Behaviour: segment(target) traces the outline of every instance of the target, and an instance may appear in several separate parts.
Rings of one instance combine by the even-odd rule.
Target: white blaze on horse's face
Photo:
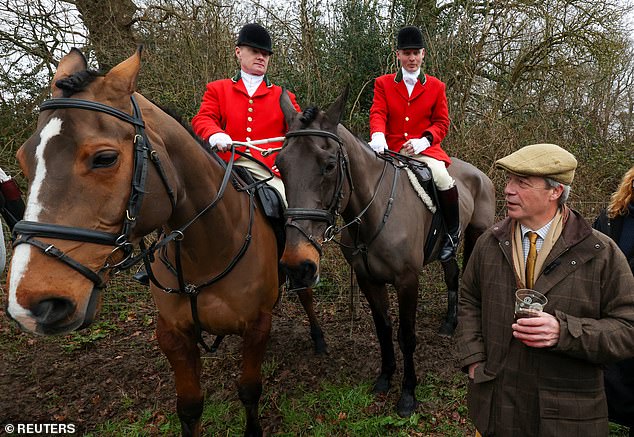
[[[35,157],[36,165],[25,211],[24,218],[25,220],[37,222],[42,210],[42,205],[39,200],[40,194],[46,178],[47,170],[44,154],[46,147],[52,138],[60,134],[62,125],[62,120],[58,118],[52,118],[41,131],[40,136],[40,143],[36,146]],[[28,270],[29,262],[31,258],[32,246],[28,244],[20,244],[15,249],[12,258],[9,288],[8,311],[12,318],[19,322],[24,328],[31,331],[35,330],[35,322],[30,311],[19,304],[17,300],[17,290],[20,282]]]

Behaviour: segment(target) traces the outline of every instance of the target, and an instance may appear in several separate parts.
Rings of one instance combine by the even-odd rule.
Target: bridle
[[[286,220],[285,227],[292,227],[298,230],[311,244],[321,255],[323,251],[322,245],[310,234],[297,222],[306,220],[326,222],[328,226],[325,234],[328,234],[334,227],[337,219],[341,212],[341,204],[344,197],[343,189],[345,180],[348,181],[350,194],[354,189],[354,187],[350,171],[349,160],[341,138],[337,135],[329,131],[318,129],[305,129],[286,132],[286,138],[306,136],[316,136],[334,140],[338,144],[337,153],[337,177],[332,197],[326,209],[310,208],[287,208],[284,214]]]
[[[54,98],[43,102],[40,106],[40,111],[71,108],[95,111],[107,114],[133,125],[135,129],[134,144],[134,166],[131,187],[131,192],[120,233],[111,233],[84,228],[21,220],[14,227],[14,247],[20,244],[29,244],[40,249],[45,254],[56,258],[87,278],[98,288],[103,288],[106,284],[102,273],[107,270],[124,270],[132,266],[137,260],[132,255],[134,247],[130,239],[142,206],[148,171],[148,159],[152,162],[168,194],[172,209],[176,206],[174,193],[169,184],[164,170],[157,153],[152,147],[145,132],[145,125],[136,99],[132,94],[131,99],[133,110],[132,116],[116,108],[97,102],[87,100],[70,98]],[[107,261],[99,271],[94,271],[66,254],[54,245],[42,241],[35,237],[42,237],[90,243],[115,247],[107,260],[112,258],[115,253],[120,251],[123,255],[122,259],[112,264]]]
[[[355,217],[341,226],[337,226],[337,219],[342,213],[341,203],[344,198],[343,188],[345,179],[347,179],[350,187],[350,195],[354,189],[347,152],[340,137],[331,132],[318,129],[305,129],[286,132],[286,137],[313,136],[329,138],[334,140],[338,143],[337,159],[338,173],[334,192],[328,208],[324,209],[310,208],[287,208],[285,213],[286,221],[285,226],[296,228],[322,256],[323,252],[322,246],[313,235],[308,233],[297,221],[308,220],[326,222],[328,226],[325,230],[322,240],[323,244],[332,241],[342,246],[352,250],[354,254],[362,253],[367,265],[367,254],[368,248],[381,232],[390,216],[396,193],[399,170],[407,165],[392,157],[379,156],[385,163],[378,179],[372,196],[368,202]],[[384,213],[378,227],[365,243],[360,243],[359,232],[361,227],[357,226],[357,234],[354,240],[353,246],[348,246],[334,239],[339,234],[345,229],[353,224],[360,225],[362,218],[374,202],[385,177],[388,164],[392,164],[394,170],[390,192]]]
[[[103,288],[106,282],[102,272],[109,270],[124,271],[143,259],[148,275],[156,287],[168,293],[181,293],[189,296],[194,326],[194,331],[199,343],[208,351],[213,352],[224,336],[218,336],[212,347],[207,346],[201,334],[202,330],[197,308],[197,296],[201,290],[214,284],[230,273],[246,252],[253,238],[252,232],[255,213],[254,189],[243,189],[249,194],[249,218],[245,237],[237,252],[221,272],[200,284],[186,283],[183,272],[181,254],[181,244],[185,232],[192,224],[219,204],[233,175],[233,165],[235,158],[235,151],[233,147],[229,162],[225,165],[215,153],[211,155],[226,169],[215,198],[187,222],[147,248],[142,239],[140,243],[141,253],[133,256],[134,245],[131,238],[146,190],[148,167],[148,159],[153,163],[167,192],[173,212],[176,207],[174,192],[170,186],[157,152],[153,148],[145,133],[145,125],[135,97],[131,95],[133,110],[132,116],[118,109],[97,102],[80,99],[53,98],[42,103],[39,111],[70,108],[97,111],[113,116],[131,124],[135,127],[134,146],[134,163],[131,192],[123,222],[121,232],[116,234],[77,227],[72,227],[49,223],[44,223],[21,220],[14,227],[14,247],[20,244],[29,244],[38,248],[45,254],[56,258],[91,281],[97,289]],[[113,250],[106,262],[99,271],[94,271],[66,254],[55,246],[34,238],[43,237],[113,246]],[[177,278],[178,288],[166,287],[159,283],[152,271],[150,263],[154,258],[154,253],[173,241],[175,245],[175,267],[170,266],[167,260],[162,261]],[[107,262],[118,251],[123,252],[123,259],[113,264]]]

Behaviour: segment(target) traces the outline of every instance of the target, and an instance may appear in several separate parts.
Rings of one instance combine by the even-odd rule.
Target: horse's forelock
[[[319,108],[315,106],[310,106],[305,109],[302,114],[300,118],[300,120],[303,124],[305,126],[309,125],[310,123],[314,121],[319,113]]]
[[[69,97],[78,92],[83,90],[97,78],[104,75],[96,70],[85,70],[83,71],[77,72],[67,77],[60,79],[55,82],[55,86],[63,91],[63,97]]]

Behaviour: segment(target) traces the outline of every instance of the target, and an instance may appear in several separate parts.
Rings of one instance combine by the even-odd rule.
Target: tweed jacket
[[[580,214],[565,207],[565,223],[560,237],[555,243],[533,287],[550,299],[544,310],[556,317],[560,325],[559,342],[552,348],[531,348],[513,338],[511,325],[514,321],[514,292],[518,283],[513,268],[511,239],[514,223],[508,217],[483,234],[478,240],[464,274],[461,287],[456,345],[460,365],[465,371],[470,364],[478,362],[474,379],[469,381],[467,401],[470,416],[477,429],[485,436],[608,436],[608,418],[601,365],[634,356],[634,280],[623,254],[612,240],[590,227]]]
[[[383,132],[390,150],[399,152],[405,142],[410,139],[420,138],[427,134],[431,135],[432,139],[431,146],[420,154],[445,162],[446,166],[450,165],[451,161],[449,157],[441,147],[441,143],[447,134],[450,122],[444,83],[435,77],[425,74],[421,75],[412,92],[410,97],[402,77],[402,71],[381,76],[375,79],[373,103],[370,112],[369,122],[371,135],[376,132]]]
[[[250,98],[239,73],[231,79],[222,79],[208,83],[198,113],[193,117],[191,122],[194,132],[206,141],[212,135],[219,132],[224,132],[237,141],[249,141],[284,136],[288,129],[279,102],[282,91],[282,87],[272,84],[266,77]],[[279,172],[275,166],[276,153],[263,157],[260,151],[250,150],[253,157],[264,163],[279,178]],[[281,141],[258,146],[265,149],[281,147]],[[289,92],[290,100],[299,112],[300,108],[296,101],[295,95]],[[220,152],[220,157],[228,161],[230,152]],[[237,150],[244,151],[245,147],[238,147]]]

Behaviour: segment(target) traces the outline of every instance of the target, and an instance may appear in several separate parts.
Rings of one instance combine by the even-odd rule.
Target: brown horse
[[[288,199],[286,247],[282,259],[294,286],[311,286],[318,280],[321,245],[341,234],[340,245],[345,257],[354,270],[360,287],[370,305],[382,354],[382,368],[374,387],[374,393],[387,392],[396,366],[386,282],[396,287],[399,306],[398,339],[404,362],[404,371],[401,396],[398,402],[398,413],[403,417],[411,415],[416,406],[415,389],[417,383],[413,357],[416,346],[415,328],[419,274],[425,264],[433,260],[424,258],[423,247],[431,227],[432,215],[412,187],[400,161],[381,158],[339,123],[347,91],[326,112],[310,107],[301,114],[291,111],[289,97],[282,95],[282,106],[290,129],[276,163],[284,179]],[[487,176],[471,165],[454,158],[449,171],[459,187],[462,227],[465,238],[464,265],[479,235],[493,224],[495,208],[493,184]],[[459,269],[456,259],[442,263],[449,294],[448,313],[441,332],[451,335],[457,323],[458,281]],[[338,226],[338,215],[345,223]]]
[[[87,69],[86,59],[78,49],[72,49],[60,62],[51,86],[53,98],[42,103],[36,131],[16,154],[30,185],[25,220],[15,226],[16,244],[8,279],[9,288],[8,313],[26,331],[46,335],[68,332],[89,325],[98,311],[101,291],[113,272],[129,267],[140,259],[131,249],[149,233],[162,228],[163,238],[148,249],[142,247],[152,281],[151,292],[159,313],[156,331],[158,341],[174,372],[177,397],[177,410],[184,435],[200,435],[203,394],[200,387],[201,363],[198,343],[201,329],[220,337],[233,333],[243,337],[243,360],[237,390],[246,412],[245,435],[262,435],[257,409],[262,390],[261,367],[271,328],[271,314],[279,293],[277,243],[271,226],[255,203],[254,192],[240,185],[226,165],[215,158],[180,122],[135,91],[140,65],[141,50],[103,75]]]

